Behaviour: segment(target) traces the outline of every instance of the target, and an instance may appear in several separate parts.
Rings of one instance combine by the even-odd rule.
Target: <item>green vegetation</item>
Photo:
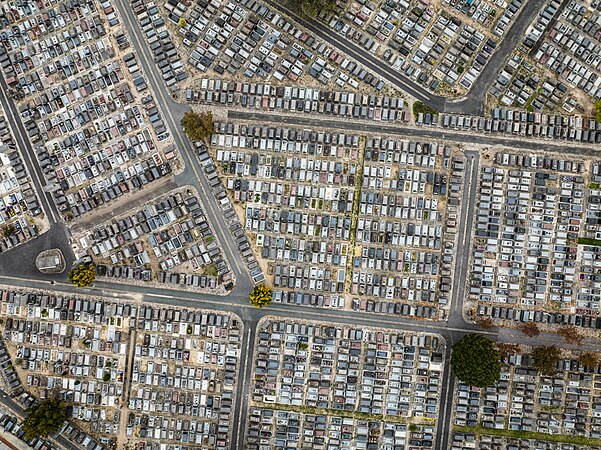
[[[451,356],[451,367],[458,379],[469,385],[479,387],[483,387],[491,385],[498,381],[500,377],[501,366],[499,353],[495,348],[492,340],[478,334],[469,334],[464,337],[453,345]]]
[[[581,436],[556,434],[550,434],[518,430],[513,430],[489,428],[478,426],[457,426],[453,426],[453,431],[458,432],[479,434],[480,435],[490,435],[521,439],[528,439],[542,441],[548,441],[573,444],[593,447],[597,447],[601,445],[601,439],[589,438]]]
[[[209,276],[217,276],[218,274],[217,268],[215,264],[213,263],[212,263],[205,265],[203,268],[203,274]]]
[[[335,0],[296,0],[294,3],[300,7],[300,11],[305,15],[310,17],[315,18],[322,12],[331,12],[335,9],[337,1]]]
[[[599,246],[601,246],[601,240],[592,238],[584,237],[579,237],[577,243],[580,245]]]
[[[427,114],[435,115],[433,114],[438,114],[437,110],[425,104],[420,101],[416,101],[413,105],[413,114],[416,119],[420,113]]]
[[[209,139],[215,131],[212,114],[210,111],[206,112],[198,113],[192,110],[185,112],[180,122],[184,132],[191,141],[205,141]]]
[[[532,365],[537,371],[544,375],[553,375],[556,371],[556,366],[561,354],[560,349],[555,346],[541,346],[533,349],[531,355],[533,360]]]
[[[303,350],[307,350],[308,348],[308,344],[304,342],[299,342],[298,345],[298,349]]]
[[[9,224],[2,228],[2,234],[4,238],[8,238],[9,237],[16,232],[16,229],[14,225],[13,224]]]
[[[591,189],[599,189],[600,185],[599,183],[594,182],[590,182],[588,186],[590,190]]]
[[[601,99],[600,99],[596,101],[594,105],[595,115],[595,119],[598,123],[601,122]]]
[[[68,277],[69,282],[76,286],[81,287],[85,287],[89,286],[94,282],[96,274],[96,267],[92,264],[81,264],[74,269],[69,272]]]
[[[105,382],[109,382],[111,378],[111,376],[110,372],[104,372],[103,377],[103,381]]]
[[[264,285],[256,285],[250,294],[250,304],[256,307],[261,308],[269,305],[272,299],[272,290],[268,287]]]
[[[65,406],[59,399],[53,398],[48,398],[36,404],[27,410],[27,415],[22,425],[23,430],[27,439],[32,439],[38,437],[45,437],[58,431],[66,419],[66,410]]]

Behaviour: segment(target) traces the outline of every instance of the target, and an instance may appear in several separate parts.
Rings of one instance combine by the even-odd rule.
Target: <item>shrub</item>
[[[250,294],[250,301],[251,305],[261,308],[269,305],[272,299],[272,290],[268,287],[264,285],[258,285],[253,288]]]
[[[533,360],[532,365],[537,371],[544,375],[553,375],[556,371],[556,367],[560,357],[561,353],[560,349],[555,346],[542,346],[534,348],[531,355]]]
[[[92,264],[81,264],[74,269],[69,272],[68,276],[68,280],[74,285],[80,287],[85,287],[89,286],[94,282],[96,274],[96,267]]]

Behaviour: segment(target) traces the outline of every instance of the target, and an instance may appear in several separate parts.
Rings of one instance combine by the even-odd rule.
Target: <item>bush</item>
[[[596,122],[601,123],[601,99],[600,99],[596,101],[594,105],[595,111],[595,118]]]
[[[184,132],[191,141],[207,141],[215,132],[212,112],[208,112],[198,113],[192,110],[185,112],[180,122]]]
[[[416,119],[419,115],[419,113],[423,113],[424,115],[429,114],[433,115],[435,114],[439,114],[437,110],[425,104],[420,101],[415,101],[413,105],[413,114]]]
[[[26,417],[22,424],[22,428],[25,433],[25,437],[29,440],[38,437],[45,437],[58,431],[66,419],[66,410],[65,406],[60,400],[53,398],[48,398],[34,405],[28,409]]]
[[[581,347],[585,336],[581,334],[575,326],[569,326],[563,326],[559,328],[558,333],[560,336],[564,338],[565,342],[569,344],[576,344]]]
[[[300,10],[304,15],[315,18],[322,12],[332,12],[336,5],[336,0],[297,0],[298,5],[300,8]]]
[[[250,304],[256,307],[262,308],[269,305],[272,299],[272,290],[268,287],[264,285],[256,285],[250,294]]]
[[[560,349],[555,346],[542,346],[534,348],[531,355],[533,360],[532,365],[537,371],[544,375],[553,375],[556,371],[556,367],[560,357],[561,353]]]
[[[111,380],[111,376],[110,372],[104,372],[103,377],[104,378],[102,378],[104,382],[109,382]]]
[[[599,355],[593,352],[584,352],[579,356],[578,360],[580,363],[587,367],[595,369],[599,366],[600,360]]]
[[[501,368],[500,355],[494,347],[493,341],[479,334],[469,334],[464,337],[453,345],[451,356],[451,367],[458,379],[467,384],[472,386],[481,387],[492,385],[499,380]]]
[[[74,269],[69,272],[68,276],[68,280],[74,285],[80,287],[85,287],[89,286],[94,282],[96,274],[96,267],[92,264],[81,264]]]
[[[10,224],[3,227],[2,232],[2,234],[4,238],[8,238],[16,232],[16,229],[14,225],[12,224]]]
[[[540,330],[538,326],[535,322],[526,322],[522,328],[523,333],[527,336],[529,337],[533,337],[538,335],[539,333],[540,335]]]

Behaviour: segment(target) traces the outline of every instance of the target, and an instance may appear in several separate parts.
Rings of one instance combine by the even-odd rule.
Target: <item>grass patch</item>
[[[488,428],[480,426],[461,426],[453,425],[453,431],[458,432],[498,436],[521,439],[527,439],[543,441],[548,441],[580,445],[593,447],[597,446],[601,446],[601,439],[593,438],[589,438],[581,436],[551,434],[527,431]]]
[[[600,185],[599,183],[594,182],[590,182],[588,186],[590,190],[591,189],[599,189]]]
[[[580,245],[599,246],[601,246],[601,240],[599,239],[584,237],[579,237],[577,243]]]
[[[409,417],[392,416],[390,415],[365,413],[358,411],[343,410],[328,408],[321,408],[304,405],[300,406],[272,403],[258,402],[254,401],[252,406],[261,408],[295,412],[299,413],[317,415],[333,416],[363,420],[377,421],[391,423],[423,425],[434,426],[436,422],[436,419]]]
[[[413,114],[416,119],[420,113],[423,113],[424,115],[429,114],[433,115],[435,114],[439,114],[437,110],[425,104],[420,101],[416,101],[413,105]]]

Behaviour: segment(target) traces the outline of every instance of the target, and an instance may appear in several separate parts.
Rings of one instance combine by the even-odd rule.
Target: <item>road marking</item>
[[[149,69],[146,75],[154,80],[155,88],[155,94],[161,97],[164,106],[159,105],[163,113],[171,119],[172,137],[176,140],[180,147],[180,153],[185,161],[188,168],[191,168],[198,181],[198,186],[209,202],[202,202],[205,209],[216,217],[215,209],[210,199],[212,198],[216,200],[212,191],[208,195],[196,168],[192,162],[190,157],[185,150],[195,153],[190,142],[184,143],[179,133],[178,123],[174,119],[168,106],[172,99],[166,100],[163,91],[163,87],[157,79],[144,52],[143,49],[139,56],[145,60]],[[218,239],[224,248],[227,246],[232,256],[228,260],[232,266],[234,266],[238,272],[235,277],[246,275],[240,267],[238,260],[238,254],[237,249],[234,253],[225,235],[225,231],[215,226],[214,220],[211,220],[215,232],[222,231],[223,239]],[[139,48],[144,49],[137,32],[138,28],[138,23],[129,16],[130,10],[124,5],[121,0],[116,0],[121,8],[121,15],[129,22],[132,37],[136,42]]]

